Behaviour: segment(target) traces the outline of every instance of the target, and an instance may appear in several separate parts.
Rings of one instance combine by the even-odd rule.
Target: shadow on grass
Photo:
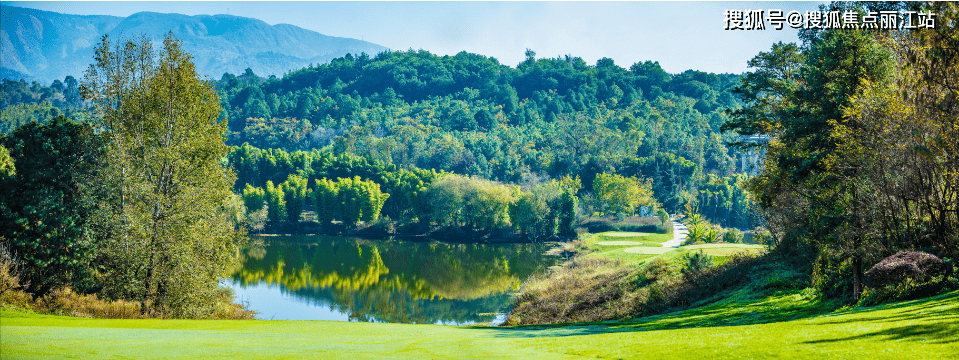
[[[951,292],[925,299],[921,299],[854,309],[823,315],[825,318],[849,315],[850,317],[840,320],[824,321],[819,324],[823,325],[846,324],[856,322],[897,322],[921,319],[934,319],[938,321],[959,321],[959,292]],[[874,315],[876,311],[890,311],[879,315]]]
[[[858,340],[872,338],[880,338],[880,340],[900,340],[929,342],[939,344],[946,344],[959,342],[959,324],[953,323],[937,323],[935,324],[923,324],[903,326],[847,337],[810,341],[804,342],[808,344],[819,344]]]
[[[564,324],[550,324],[492,328],[475,327],[479,329],[498,331],[502,337],[554,337],[587,335],[620,332],[638,332],[703,327],[720,327],[761,324],[788,321],[824,314],[824,310],[814,305],[804,304],[788,307],[780,305],[773,310],[769,304],[762,303],[758,304],[732,303],[691,309],[680,312],[634,319]]]

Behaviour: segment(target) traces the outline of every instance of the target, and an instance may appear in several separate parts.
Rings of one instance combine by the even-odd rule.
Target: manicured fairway
[[[95,320],[28,314],[6,310],[0,311],[0,355],[3,359],[62,358],[354,358],[619,358],[719,359],[728,358],[931,359],[954,359],[959,353],[959,291],[936,298],[814,316],[798,294],[749,302],[730,302],[658,317],[590,325],[507,328],[494,328],[328,322],[252,321],[126,320]]]
[[[645,254],[662,254],[676,250],[674,248],[664,247],[633,247],[622,250],[628,253]]]
[[[637,245],[641,245],[644,243],[632,241],[602,241],[596,243],[597,245],[610,246],[626,246]]]
[[[652,233],[630,232],[606,232],[601,234],[604,236],[609,237],[641,237],[645,236],[652,235]]]

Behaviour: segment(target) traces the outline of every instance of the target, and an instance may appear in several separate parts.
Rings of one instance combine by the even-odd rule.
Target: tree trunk
[[[854,300],[858,301],[863,290],[862,279],[863,274],[862,267],[862,260],[861,256],[856,256],[853,260],[853,274],[854,278],[853,295]]]

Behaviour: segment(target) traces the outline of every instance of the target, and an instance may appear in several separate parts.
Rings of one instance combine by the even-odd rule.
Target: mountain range
[[[225,73],[242,74],[248,67],[261,76],[275,75],[282,76],[287,71],[325,62],[349,53],[358,54],[362,52],[373,55],[390,49],[362,40],[329,36],[288,24],[271,25],[256,19],[229,15],[199,15],[195,16],[142,12],[125,17],[98,15],[71,15],[10,6],[0,6],[0,77],[17,80],[22,78],[47,83],[70,75],[79,78],[92,61],[95,47],[105,33],[110,40],[125,39],[146,35],[159,45],[165,35],[170,31],[183,42],[183,48],[193,56],[199,73],[218,79]]]

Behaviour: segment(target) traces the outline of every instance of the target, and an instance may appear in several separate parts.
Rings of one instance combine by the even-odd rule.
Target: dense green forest
[[[268,180],[278,186],[294,174],[306,179],[307,191],[312,193],[316,179],[360,176],[378,183],[393,198],[384,204],[384,215],[397,219],[421,217],[418,194],[397,194],[400,178],[415,177],[419,187],[427,186],[436,175],[425,176],[421,169],[467,175],[522,187],[526,191],[562,177],[580,178],[581,184],[575,195],[583,200],[574,211],[581,215],[612,215],[594,192],[594,178],[603,172],[652,181],[653,202],[674,214],[690,205],[714,223],[729,227],[751,228],[749,200],[742,186],[745,178],[737,150],[727,146],[737,135],[718,131],[730,111],[740,107],[731,90],[739,81],[740,76],[689,71],[669,75],[655,62],[636,63],[625,70],[607,57],[590,66],[579,57],[538,58],[528,50],[527,59],[515,68],[500,64],[496,59],[464,52],[453,56],[436,56],[426,51],[408,51],[343,57],[324,64],[293,71],[280,78],[264,79],[249,71],[238,76],[227,74],[214,83],[223,109],[219,119],[229,122],[230,164],[239,177],[234,190],[240,194],[247,184],[265,191]],[[70,81],[50,86],[4,81],[4,124],[14,127],[31,119],[43,120],[33,108],[41,108],[54,115],[83,107],[83,102],[58,100],[76,92]],[[651,216],[655,205],[637,211]]]
[[[0,133],[5,134],[10,133],[18,127],[33,121],[44,123],[62,114],[69,118],[85,119],[88,105],[82,98],[79,87],[79,81],[72,76],[67,76],[63,81],[55,80],[49,87],[34,81],[28,84],[25,80],[14,81],[6,78],[0,80],[0,108],[2,112],[0,120]]]
[[[319,149],[334,156],[358,155],[370,163],[401,169],[433,169],[531,187],[544,180],[578,176],[583,183],[578,195],[590,197],[595,176],[604,172],[652,180],[654,196],[668,212],[678,212],[690,201],[714,223],[749,228],[748,198],[740,186],[743,181],[735,150],[724,145],[736,136],[718,132],[727,117],[725,110],[740,107],[730,92],[740,76],[689,71],[670,76],[655,62],[634,63],[628,70],[614,64],[611,59],[601,59],[594,67],[575,57],[537,59],[532,51],[527,52],[528,59],[515,68],[499,64],[495,59],[463,52],[454,56],[437,56],[421,50],[344,57],[326,64],[294,71],[281,78],[261,79],[251,72],[236,76],[227,73],[216,84],[230,127],[229,144],[278,149],[265,161],[287,171],[249,169],[248,164],[265,162],[247,149],[233,148],[245,155],[230,158],[239,175],[238,188],[247,183],[262,187],[267,179],[277,183],[294,173],[308,173],[303,152]],[[342,176],[319,173],[330,178]]]

